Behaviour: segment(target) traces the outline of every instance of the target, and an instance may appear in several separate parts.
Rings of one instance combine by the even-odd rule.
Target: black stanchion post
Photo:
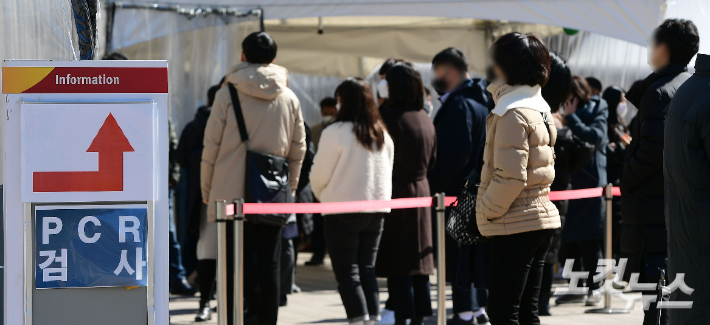
[[[237,199],[233,201],[234,207],[234,235],[235,239],[234,254],[235,271],[234,276],[234,311],[235,309],[234,318],[234,325],[244,325],[244,297],[243,293],[244,259],[243,247],[244,239],[244,216],[243,209],[244,199]]]
[[[227,263],[226,238],[227,234],[226,223],[226,200],[215,202],[216,213],[217,233],[217,299],[218,325],[227,325],[227,299],[227,290],[226,286],[227,280]]]
[[[436,263],[437,265],[437,321],[438,325],[446,325],[446,294],[445,290],[446,286],[446,280],[445,276],[446,272],[445,267],[445,193],[438,193],[436,196],[436,223],[437,259]]]
[[[612,247],[612,202],[613,196],[612,192],[613,184],[606,184],[603,189],[603,196],[605,200],[606,211],[605,234],[605,249],[604,258],[608,260],[613,260]],[[629,310],[623,309],[616,309],[611,307],[611,291],[613,288],[612,284],[614,277],[613,273],[611,271],[612,267],[611,263],[607,263],[607,277],[604,283],[604,291],[605,295],[603,308],[591,309],[584,312],[588,313],[613,314],[629,313]]]

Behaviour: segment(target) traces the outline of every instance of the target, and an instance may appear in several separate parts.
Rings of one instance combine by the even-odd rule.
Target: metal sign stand
[[[604,258],[610,261],[613,257],[612,248],[612,202],[613,196],[612,192],[613,184],[607,184],[604,188],[604,197],[606,205],[605,239],[605,251]],[[611,271],[612,265],[608,262],[606,266],[608,274],[604,284],[604,295],[605,293],[604,302],[604,308],[591,309],[584,312],[586,313],[609,314],[622,314],[631,312],[625,309],[612,308],[611,303],[612,298],[611,293],[614,276]]]
[[[437,223],[436,227],[437,253],[437,320],[437,324],[442,325],[446,324],[446,287],[445,252],[445,193],[438,193],[436,196],[436,217]]]
[[[228,325],[228,308],[234,309],[234,319],[232,320],[234,325],[242,325],[244,321],[244,300],[243,289],[244,259],[243,246],[244,228],[243,199],[238,199],[233,201],[234,213],[229,215],[227,212],[227,201],[216,201],[216,213],[218,249],[217,256],[217,280],[218,320],[219,325]],[[234,268],[233,276],[234,284],[233,289],[234,305],[230,307],[227,303],[228,289],[226,285],[228,277],[227,245],[233,244],[227,242],[227,221],[233,221],[234,227],[234,250],[233,254]]]

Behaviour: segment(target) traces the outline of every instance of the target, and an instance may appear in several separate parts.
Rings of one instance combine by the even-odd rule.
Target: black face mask
[[[445,94],[447,91],[449,87],[448,82],[443,78],[438,78],[440,79],[436,79],[432,80],[431,84],[435,90],[440,96]]]

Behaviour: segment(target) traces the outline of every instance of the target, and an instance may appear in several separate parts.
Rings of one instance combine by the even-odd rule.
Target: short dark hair
[[[128,60],[128,58],[124,55],[120,53],[116,52],[112,52],[114,53],[107,54],[101,59],[104,60]]]
[[[386,78],[389,91],[389,104],[394,107],[398,107],[410,110],[416,110],[423,109],[424,105],[424,88],[420,73],[415,69],[410,66],[400,63],[392,67],[387,73]]]
[[[461,72],[467,72],[469,63],[467,58],[463,51],[454,47],[450,47],[436,54],[432,60],[432,65],[435,67],[439,65],[446,64],[450,65],[454,67]]]
[[[337,101],[335,98],[331,97],[324,97],[320,102],[320,108],[322,109],[325,107],[334,107],[337,105]]]
[[[275,59],[277,52],[277,44],[269,34],[265,32],[253,32],[244,39],[242,43],[242,48],[247,62],[258,64],[269,64]]]
[[[207,95],[208,105],[211,106],[214,102],[215,96],[219,89],[221,89],[221,85],[214,85],[208,89]]]
[[[667,19],[654,31],[653,39],[656,44],[666,44],[670,55],[670,63],[679,63],[687,65],[695,54],[699,51],[699,37],[697,27],[692,21],[683,19]]]
[[[571,92],[571,88],[572,76],[570,70],[563,57],[553,52],[550,52],[551,63],[550,67],[550,71],[546,85],[541,90],[542,96],[551,108],[553,112],[557,112],[560,107],[568,98]]]
[[[398,58],[388,58],[388,59],[384,61],[380,68],[379,73],[379,75],[386,75],[389,69],[390,69],[397,64],[405,64],[410,66],[413,67],[412,63],[404,59]]]
[[[379,71],[379,75],[385,75],[388,71],[391,68],[396,64],[396,60],[394,58],[390,58],[386,60],[385,60],[381,66]]]
[[[549,51],[545,43],[537,36],[531,33],[524,34],[516,32],[512,32],[504,35],[498,38],[491,47],[491,57],[494,63],[499,66],[507,78],[506,82],[510,85],[524,85],[533,86],[537,85],[544,86],[549,76],[550,68],[550,58]]]
[[[572,95],[579,100],[578,106],[581,107],[588,104],[591,98],[591,90],[586,80],[580,76],[576,75],[572,77],[571,89]]]
[[[603,88],[601,81],[596,78],[592,77],[588,77],[584,80],[586,80],[589,86],[593,89],[595,89],[601,92]]]

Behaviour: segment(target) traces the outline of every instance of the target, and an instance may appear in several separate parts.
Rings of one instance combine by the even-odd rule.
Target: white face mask
[[[339,111],[341,107],[340,104],[341,103],[337,103],[335,106],[337,111]]]
[[[387,81],[383,79],[377,85],[378,96],[381,98],[388,98],[388,90]]]
[[[620,103],[617,107],[617,114],[619,118],[623,118],[627,112],[628,111],[628,107],[627,103]]]
[[[334,116],[330,115],[325,115],[327,116],[322,116],[323,123],[327,124],[331,122],[334,118]]]

